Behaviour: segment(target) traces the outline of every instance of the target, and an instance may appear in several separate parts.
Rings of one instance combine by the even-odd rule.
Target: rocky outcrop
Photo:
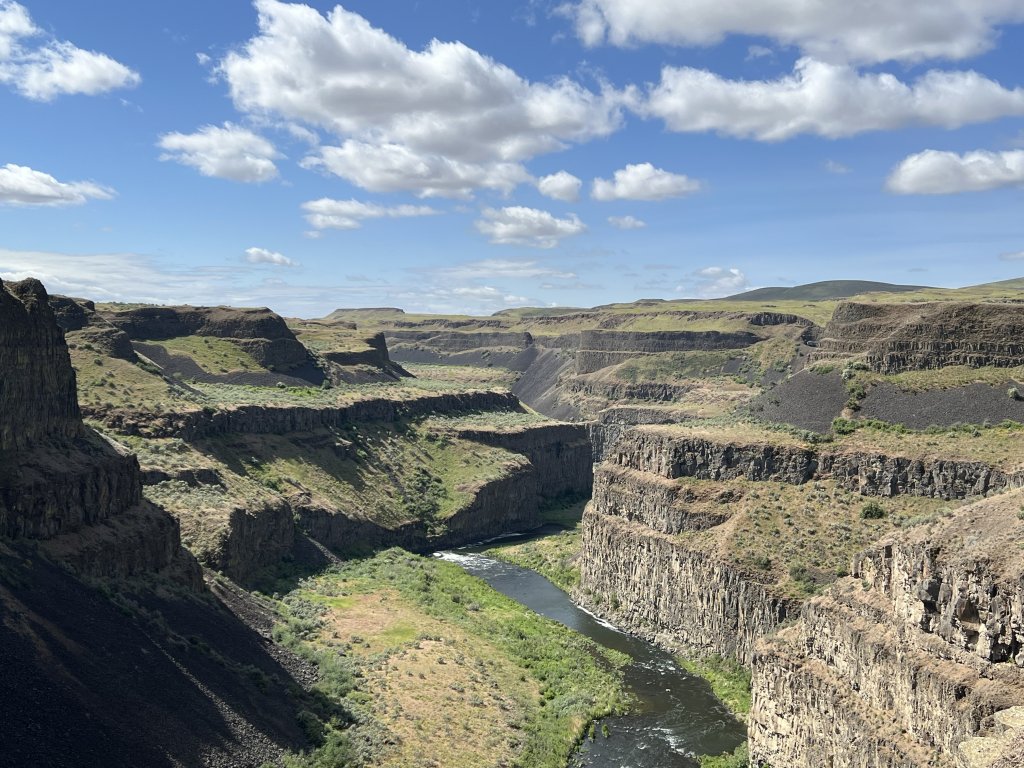
[[[747,575],[706,552],[691,548],[638,521],[659,514],[652,508],[634,514],[634,520],[615,513],[619,510],[604,506],[612,493],[598,490],[584,517],[580,586],[574,597],[595,611],[612,619],[619,626],[670,647],[698,655],[717,654],[749,662],[756,641],[788,619],[796,607],[796,602],[774,594]],[[649,505],[670,507],[673,499],[656,493]],[[642,498],[650,485],[644,484],[635,496]],[[611,477],[598,475],[597,483],[609,482]]]
[[[513,453],[524,455],[530,460],[537,483],[537,491],[543,501],[554,501],[562,497],[580,498],[590,494],[593,482],[593,463],[590,440],[585,426],[576,424],[540,424],[533,426],[506,430],[498,429],[460,429],[457,433],[459,437],[483,444],[503,448]]]
[[[579,350],[576,356],[576,374],[587,374],[641,355],[671,352],[720,350],[745,348],[763,340],[761,336],[745,331],[728,332],[710,331],[663,331],[641,332],[591,330],[580,333]]]
[[[69,345],[75,345],[94,350],[100,354],[133,362],[138,360],[130,338],[124,331],[112,325],[96,311],[94,302],[84,299],[71,298],[62,296],[49,296],[49,303],[58,324],[65,333],[65,337]]]
[[[635,400],[654,402],[670,402],[683,399],[695,386],[691,383],[647,382],[632,383],[615,380],[608,381],[580,378],[572,381],[568,388],[571,392],[604,398],[610,401]]]
[[[162,340],[185,336],[206,336],[241,339],[295,339],[294,335],[280,316],[266,308],[144,306],[130,309],[104,312],[104,316],[115,326],[122,329],[134,340]]]
[[[1019,491],[970,504],[933,526],[915,529],[885,539],[854,560],[852,575],[805,605],[798,622],[759,644],[753,658],[753,706],[750,717],[751,756],[759,764],[899,767],[965,764],[961,744],[999,729],[993,718],[996,712],[1024,704],[1024,530],[1017,516],[1022,496]]]
[[[445,331],[441,332],[433,330],[391,330],[386,333],[394,343],[405,344],[413,343],[444,353],[454,353],[483,348],[509,348],[521,350],[533,345],[533,337],[528,333],[496,332]]]
[[[856,357],[867,363],[873,370],[883,373],[897,373],[902,371],[939,368],[950,365],[1012,367],[1024,365],[1024,306],[1008,303],[939,302],[904,304],[872,304],[844,302],[837,307],[821,338],[812,360]]]
[[[83,573],[95,576],[125,576],[168,569],[174,564],[185,582],[198,585],[198,570],[179,547],[177,524],[166,512],[141,501],[141,476],[135,456],[83,426],[77,403],[75,377],[63,336],[45,290],[38,281],[0,285],[0,381],[0,537],[10,540],[39,539],[50,556]],[[57,299],[56,303],[66,321],[85,314],[74,307]]]
[[[133,341],[157,341],[187,336],[212,336],[230,340],[239,346],[264,367],[272,370],[287,371],[310,362],[309,352],[298,340],[280,316],[266,308],[198,307],[173,307],[147,306],[133,309],[111,311],[102,313],[106,320],[129,336]]]
[[[329,407],[315,406],[239,405],[219,409],[209,408],[181,413],[144,414],[121,411],[100,411],[90,414],[115,432],[152,438],[175,437],[191,442],[199,439],[228,434],[285,434],[291,432],[310,432],[320,429],[367,421],[393,422],[405,418],[484,411],[519,410],[521,405],[516,397],[508,393],[488,391],[420,395],[404,399],[382,397],[364,399],[348,405]]]
[[[949,499],[960,499],[987,494],[1024,485],[1024,472],[1008,472],[979,461],[903,457],[853,451],[832,451],[800,445],[752,441],[731,441],[684,431],[641,427],[628,432],[605,455],[610,463],[630,467],[671,479],[686,477],[715,480],[742,478],[754,481],[773,481],[800,485],[815,479],[832,478],[841,488],[872,496],[893,496],[902,494]]]
[[[45,440],[71,439],[81,434],[82,426],[77,399],[75,378],[62,333],[49,306],[47,294],[41,283],[31,279],[18,283],[0,283],[0,429],[0,451],[20,451]]]

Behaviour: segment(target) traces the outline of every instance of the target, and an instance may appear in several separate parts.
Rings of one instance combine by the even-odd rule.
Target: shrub
[[[701,768],[748,768],[749,764],[749,760],[748,747],[746,741],[731,753],[725,753],[719,756],[713,756],[705,755],[700,757],[699,761]]]
[[[1011,387],[1007,390],[1007,394],[1010,399],[1015,401],[1019,401],[1022,399],[1022,395],[1017,387]]]
[[[865,503],[861,510],[861,518],[867,520],[882,519],[886,517],[886,513],[885,510],[879,502],[873,500]]]

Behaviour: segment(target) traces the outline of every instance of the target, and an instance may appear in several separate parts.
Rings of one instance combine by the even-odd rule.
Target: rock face
[[[136,458],[83,426],[77,405],[75,378],[63,336],[43,286],[35,280],[0,286],[0,382],[0,537],[43,540],[50,555],[87,574],[103,576],[121,576],[164,569],[177,560],[186,563],[185,578],[193,584],[198,581],[198,570],[188,567],[179,543],[177,523],[167,513],[141,500],[141,479]],[[76,314],[74,307],[65,307],[64,318]]]
[[[593,497],[584,517],[580,585],[575,597],[596,611],[613,618],[621,626],[669,646],[700,654],[719,654],[749,662],[756,641],[789,618],[799,604],[770,590],[736,567],[693,544],[672,538],[680,532],[705,530],[723,522],[724,517],[705,512],[693,513],[688,506],[690,490],[677,479],[684,476],[744,476],[751,466],[762,479],[792,478],[793,482],[804,482],[810,462],[799,452],[778,455],[770,451],[749,451],[742,462],[733,460],[738,453],[721,450],[707,442],[670,439],[652,430],[637,428],[624,434],[595,473]]]
[[[715,480],[742,478],[754,481],[771,481],[800,484],[819,478],[831,478],[843,488],[872,496],[891,496],[903,494],[948,499],[962,499],[1024,485],[1024,473],[1009,473],[982,462],[915,458],[856,452],[830,451],[801,446],[758,442],[726,442],[680,431],[641,427],[628,431],[606,454],[607,461],[671,479],[686,477]]]
[[[759,644],[753,658],[753,702],[749,730],[752,758],[760,764],[901,767],[965,764],[961,743],[1002,730],[992,718],[999,711],[1024,704],[1024,528],[1017,517],[1023,494],[1015,491],[962,508],[942,522],[885,539],[854,560],[852,576],[806,604],[798,622]]]
[[[797,604],[772,593],[742,573],[702,551],[690,549],[640,523],[601,511],[595,502],[585,515],[580,589],[576,599],[625,628],[666,645],[700,655],[717,654],[749,662],[755,642],[790,617]]]
[[[280,316],[266,308],[196,307],[157,307],[153,306],[102,313],[113,326],[123,331],[134,341],[156,341],[187,336],[208,336],[229,339],[242,348],[264,367],[285,371],[310,363],[310,353],[298,340]]]
[[[63,337],[48,304],[48,297],[41,283],[35,280],[27,280],[20,283],[0,284],[0,370],[4,374],[0,383],[0,451],[19,451],[48,439],[71,439],[81,434],[82,426],[77,400],[75,378]]]
[[[1012,367],[1024,364],[1024,306],[1012,304],[945,302],[906,304],[869,304],[845,302],[837,307],[820,340],[813,359],[862,358],[873,370],[883,373],[897,373],[902,371],[938,368],[949,365]]]
[[[109,356],[134,362],[138,359],[130,338],[124,331],[112,325],[95,310],[95,305],[93,301],[59,296],[49,296],[49,303],[58,324],[65,333],[65,337],[71,344],[90,345],[98,352]]]
[[[389,528],[362,519],[357,510],[341,510],[299,500],[293,503],[301,527],[314,539],[329,547],[343,551],[399,546],[420,552],[468,544],[509,532],[526,530],[540,525],[543,505],[567,498],[578,498],[588,493],[593,482],[590,445],[585,428],[577,425],[540,425],[506,431],[468,429],[459,431],[460,437],[503,448],[523,457],[520,463],[509,467],[503,475],[472,489],[472,501],[447,519],[438,531],[416,520]]]
[[[310,432],[320,429],[367,421],[395,422],[399,419],[438,414],[452,414],[479,411],[505,411],[522,409],[520,402],[512,394],[490,391],[432,394],[402,400],[384,397],[364,399],[350,405],[333,407],[256,405],[233,406],[220,410],[209,409],[182,413],[168,413],[159,415],[109,411],[95,414],[114,431],[123,434],[136,434],[151,438],[174,437],[189,441],[233,433],[264,434],[283,434],[291,432]]]
[[[576,362],[576,374],[591,373],[605,367],[623,362],[638,355],[670,352],[719,350],[746,348],[764,339],[750,332],[687,331],[630,332],[594,330],[581,332]]]

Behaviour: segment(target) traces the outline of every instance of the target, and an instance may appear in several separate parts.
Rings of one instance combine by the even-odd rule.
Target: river
[[[607,717],[599,723],[595,741],[585,741],[574,764],[588,768],[693,768],[698,765],[696,755],[730,752],[745,739],[745,728],[711,692],[707,682],[682,670],[671,654],[648,642],[619,630],[575,605],[565,593],[534,571],[493,559],[482,554],[491,544],[437,553],[438,557],[456,564],[537,613],[561,623],[606,647],[626,653],[633,661],[624,668],[624,682],[635,703],[628,715]],[[601,737],[601,725],[606,725],[611,735],[607,738]],[[541,531],[517,537],[522,539],[536,537]]]

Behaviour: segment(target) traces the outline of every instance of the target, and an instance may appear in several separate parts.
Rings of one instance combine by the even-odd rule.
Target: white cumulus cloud
[[[245,250],[246,256],[246,261],[253,264],[268,264],[277,266],[292,267],[300,266],[298,262],[285,256],[281,253],[258,247],[251,247]]]
[[[443,277],[447,280],[454,280],[458,281],[486,279],[533,279],[538,278],[573,279],[577,277],[575,273],[547,267],[534,259],[483,259],[434,270],[435,274]]]
[[[25,97],[38,101],[50,101],[60,95],[71,94],[94,95],[121,88],[137,86],[141,81],[140,74],[105,54],[82,49],[69,42],[49,38],[34,22],[24,6],[12,0],[0,0],[0,83],[8,84]]]
[[[1024,21],[1024,6],[1016,0],[902,0],[887,2],[872,0],[728,0],[582,0],[567,7],[575,21],[578,36],[589,46],[607,42],[619,46],[655,43],[689,46],[711,46],[731,35],[765,37],[785,45],[791,45],[820,58],[871,63],[890,60],[963,59],[982,53],[993,46],[999,25]]]
[[[88,199],[111,199],[115,191],[91,182],[61,182],[51,175],[25,166],[7,164],[0,168],[0,205],[4,204],[18,206],[55,206],[84,204]]]
[[[888,190],[900,194],[948,194],[983,191],[1012,186],[1024,185],[1024,150],[1014,150],[1001,152],[977,151],[960,154],[929,149],[906,158],[893,170],[886,183]]]
[[[785,140],[803,133],[833,138],[846,137],[870,131],[897,129],[910,124],[932,125],[950,129],[1007,116],[1024,115],[1024,88],[1009,89],[973,71],[929,71],[910,85],[887,73],[860,73],[848,66],[803,58],[796,63],[794,73],[775,80],[729,80],[705,69],[664,67],[660,81],[637,107],[642,114],[663,119],[670,130],[678,132],[715,132],[725,135],[769,141]]]
[[[611,216],[607,218],[611,225],[619,229],[626,230],[639,229],[648,226],[645,222],[631,215],[624,216]]]
[[[700,191],[701,183],[684,175],[669,172],[655,167],[650,162],[639,164],[630,164],[614,173],[614,179],[610,181],[602,178],[594,178],[591,196],[598,201],[629,200],[657,201],[689,194]]]
[[[334,200],[327,197],[303,203],[302,207],[306,212],[306,221],[317,230],[330,229],[352,230],[360,228],[365,219],[417,217],[435,215],[442,212],[427,206],[402,205],[387,207],[355,200]]]
[[[499,209],[487,208],[482,213],[482,218],[475,223],[478,230],[496,244],[514,244],[542,248],[553,248],[564,238],[580,234],[586,230],[585,224],[573,213],[566,218],[558,218],[546,211],[520,206],[513,206]]]
[[[380,193],[413,191],[420,197],[470,198],[475,189],[493,189],[508,195],[519,183],[528,182],[531,178],[521,163],[503,162],[478,163],[466,162],[439,154],[422,154],[405,145],[393,143],[378,144],[349,139],[340,146],[325,146],[318,153],[303,160],[304,167],[320,167],[366,190]]]
[[[203,176],[223,178],[241,182],[264,182],[275,178],[279,172],[273,160],[280,156],[270,141],[245,128],[226,122],[223,127],[208,125],[191,134],[167,133],[158,138],[158,146],[165,151],[160,158],[196,168]]]
[[[580,190],[582,186],[582,180],[564,170],[553,174],[542,177],[537,181],[538,191],[543,195],[550,198],[568,202],[574,202],[578,200]]]
[[[221,61],[219,68],[237,108],[243,112],[326,129],[339,139],[339,146],[324,146],[308,161],[374,192],[406,190],[426,196],[468,197],[475,188],[507,190],[531,180],[521,163],[535,156],[615,131],[621,123],[621,95],[609,87],[596,93],[567,78],[541,83],[528,82],[511,69],[461,43],[433,40],[423,50],[415,51],[358,15],[338,5],[325,15],[305,4],[256,0],[260,33]]]
[[[715,298],[738,293],[747,290],[750,286],[747,276],[739,268],[727,268],[716,266],[711,266],[696,271],[683,283],[676,287],[676,293],[690,295],[695,294],[701,298]]]

